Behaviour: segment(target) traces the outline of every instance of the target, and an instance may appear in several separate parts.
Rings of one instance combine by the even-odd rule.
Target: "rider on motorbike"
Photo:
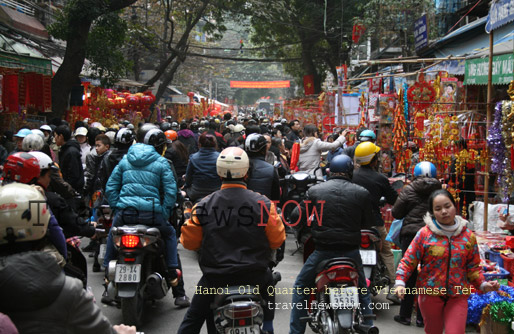
[[[181,242],[186,249],[195,250],[202,249],[199,262],[203,275],[197,285],[197,291],[201,291],[205,288],[222,287],[229,285],[259,285],[263,297],[269,301],[273,298],[267,288],[272,285],[272,276],[268,266],[272,249],[278,249],[286,239],[284,227],[274,205],[268,198],[255,192],[248,190],[246,184],[249,161],[247,154],[241,149],[236,147],[229,147],[221,152],[217,160],[217,172],[223,181],[221,189],[206,197],[193,207],[191,217],[182,228]],[[195,293],[190,307],[177,333],[200,333],[204,321],[206,321],[209,334],[216,333],[210,305],[216,295]],[[265,309],[263,329],[266,333],[273,333],[272,321],[274,314],[272,310]]]
[[[380,148],[371,142],[367,141],[361,143],[356,147],[354,155],[356,162],[362,167],[355,171],[352,181],[368,190],[371,197],[373,213],[375,220],[374,227],[379,233],[382,240],[382,249],[379,250],[380,257],[387,268],[387,276],[390,280],[390,287],[394,286],[395,279],[394,256],[392,252],[390,243],[385,240],[388,233],[384,225],[384,221],[381,214],[380,207],[380,201],[382,197],[385,197],[387,203],[393,205],[398,197],[398,193],[394,190],[386,176],[376,171],[379,164],[378,154]],[[394,293],[389,293],[387,298],[393,302],[399,304],[400,302]]]
[[[115,168],[106,185],[106,196],[111,207],[115,212],[113,227],[128,224],[141,224],[158,227],[166,246],[166,259],[168,270],[167,279],[171,281],[177,277],[177,246],[175,230],[167,220],[172,213],[177,195],[176,183],[170,166],[167,160],[161,156],[166,143],[166,138],[163,132],[151,124],[145,124],[138,130],[137,137],[138,143],[130,147],[128,153]],[[108,236],[106,252],[103,265],[107,268],[110,260],[114,258],[115,249],[111,231]]]
[[[315,280],[317,273],[317,266],[324,260],[340,257],[348,257],[354,259],[358,265],[358,282],[360,290],[359,298],[363,315],[370,315],[372,312],[369,306],[371,302],[366,282],[359,250],[362,229],[370,228],[374,223],[374,218],[372,214],[372,206],[369,192],[362,187],[351,182],[353,171],[353,162],[351,158],[342,154],[337,156],[332,160],[329,181],[311,187],[308,191],[306,199],[312,201],[308,204],[302,202],[301,206],[302,212],[297,208],[293,211],[291,221],[296,221],[299,214],[301,215],[300,224],[306,224],[309,217],[306,212],[312,213],[316,209],[322,221],[317,221],[315,217],[312,222],[312,235],[316,249],[307,259],[294,284],[292,302],[293,306],[290,321],[290,334],[304,333],[307,325],[299,319],[307,316],[307,310],[302,307],[309,296],[301,292],[306,288],[310,289],[315,286]],[[372,325],[372,320],[368,318],[364,321],[364,325]],[[310,206],[310,210],[306,211],[306,205]]]

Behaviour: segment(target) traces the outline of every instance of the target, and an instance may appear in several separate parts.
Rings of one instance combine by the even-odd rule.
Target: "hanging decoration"
[[[393,149],[396,155],[396,173],[406,173],[408,169],[412,153],[409,149],[404,149],[404,147],[407,147],[407,127],[406,120],[404,112],[404,108],[402,100],[400,98],[400,102],[397,106],[394,112],[393,142]],[[403,96],[402,91],[400,91],[400,96]]]

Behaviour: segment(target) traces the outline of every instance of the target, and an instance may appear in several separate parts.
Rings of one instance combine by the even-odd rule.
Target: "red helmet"
[[[4,173],[4,180],[10,181],[14,181],[22,183],[28,184],[35,181],[40,175],[40,168],[38,159],[32,155],[28,153],[24,152],[19,152],[9,156],[5,162],[3,171]]]
[[[178,136],[176,131],[172,130],[168,130],[164,132],[165,135],[167,139],[168,139],[172,141],[173,141],[177,140]]]

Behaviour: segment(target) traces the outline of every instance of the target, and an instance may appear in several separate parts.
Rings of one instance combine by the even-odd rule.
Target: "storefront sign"
[[[514,20],[514,0],[498,0],[493,2],[490,9],[485,29],[488,34],[493,30],[497,28]]]
[[[0,67],[13,68],[22,68],[22,72],[33,72],[49,76],[52,76],[52,67],[50,59],[39,58],[28,56],[20,55],[12,53],[4,52],[0,52]]]
[[[428,37],[427,28],[426,15],[423,15],[422,17],[415,22],[414,27],[415,49],[418,50],[427,46],[428,44]]]
[[[514,70],[514,54],[505,54],[493,57],[492,72],[492,83],[500,85],[509,84],[514,78],[513,72]],[[489,57],[484,58],[468,59],[465,66],[465,76],[464,85],[486,85],[488,80],[488,69]]]

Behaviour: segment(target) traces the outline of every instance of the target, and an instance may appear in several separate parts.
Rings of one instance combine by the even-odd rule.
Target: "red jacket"
[[[480,259],[475,234],[466,227],[467,221],[460,217],[456,216],[456,223],[460,225],[451,238],[450,243],[448,238],[436,225],[428,213],[424,219],[426,226],[419,231],[399,264],[396,275],[396,280],[406,282],[414,270],[421,264],[421,269],[417,277],[416,289],[425,288],[425,291],[417,294],[442,295],[454,296],[471,293],[470,285],[478,289],[485,280],[480,267]]]

